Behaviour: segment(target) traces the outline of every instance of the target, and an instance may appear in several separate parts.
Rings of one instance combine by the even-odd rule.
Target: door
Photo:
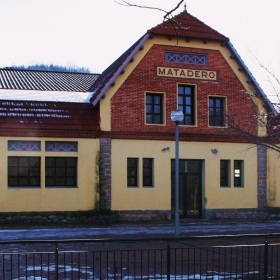
[[[192,217],[199,218],[201,217],[202,209],[202,179],[201,160],[179,160],[179,203],[180,217],[184,218],[188,218]],[[175,203],[175,162],[173,159],[171,165],[172,169],[171,176],[172,180],[171,185],[171,198],[172,212],[174,215]]]

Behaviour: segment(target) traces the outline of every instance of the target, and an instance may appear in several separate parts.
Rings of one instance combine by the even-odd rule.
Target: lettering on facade
[[[218,71],[214,70],[204,70],[194,69],[176,68],[166,67],[156,66],[155,71],[156,69],[156,76],[163,77],[185,78],[188,79],[197,79],[204,80],[217,81],[218,79]]]

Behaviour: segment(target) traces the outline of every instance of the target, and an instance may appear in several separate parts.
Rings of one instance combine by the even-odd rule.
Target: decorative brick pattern
[[[182,52],[172,52],[166,51],[165,54],[165,61],[168,62],[172,62],[186,64],[205,65],[209,64],[208,63],[207,55],[203,54],[184,53]]]
[[[0,100],[0,106],[1,110],[0,115],[0,121],[1,125],[0,130],[0,136],[7,136],[30,137],[51,137],[74,138],[96,138],[96,134],[100,131],[100,126],[99,105],[95,107],[91,108],[85,103],[50,102],[34,101],[8,101]]]
[[[258,145],[258,208],[266,208],[267,206],[267,148],[264,146]]]
[[[111,139],[109,138],[100,138],[100,186],[101,190],[100,197],[100,206],[102,210],[111,210]]]

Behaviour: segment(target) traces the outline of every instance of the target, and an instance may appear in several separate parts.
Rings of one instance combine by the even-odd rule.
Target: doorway
[[[201,218],[202,212],[202,160],[186,160],[180,159],[179,162],[179,209],[181,218]],[[174,214],[175,206],[175,161],[176,160],[172,159],[171,164],[171,206],[172,214]]]

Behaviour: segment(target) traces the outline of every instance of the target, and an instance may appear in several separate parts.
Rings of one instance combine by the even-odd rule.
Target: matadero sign
[[[161,77],[172,77],[176,78],[197,79],[204,80],[217,81],[218,79],[218,71],[216,70],[208,70],[202,69],[204,70],[198,69],[191,69],[172,67],[168,67],[156,66],[155,68],[156,76]]]

